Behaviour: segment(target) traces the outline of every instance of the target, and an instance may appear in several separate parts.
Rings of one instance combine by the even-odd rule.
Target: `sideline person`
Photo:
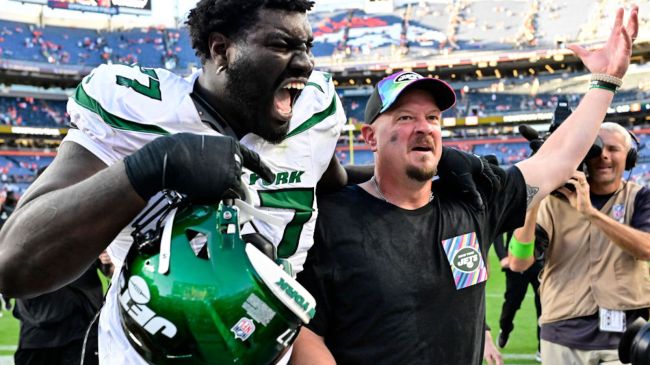
[[[650,258],[650,189],[622,178],[624,171],[632,169],[636,161],[636,150],[632,145],[632,135],[617,123],[606,122],[601,125],[599,135],[603,142],[602,154],[586,162],[588,176],[577,170],[567,182],[575,191],[562,187],[558,189],[564,198],[549,196],[527,216],[525,225],[514,232],[515,250],[510,252],[510,265],[513,270],[525,270],[533,264],[532,246],[545,246],[545,261],[540,283],[540,293],[542,305],[541,326],[541,354],[543,363],[550,364],[564,363],[587,364],[597,363],[620,364],[617,348],[624,331],[637,317],[648,319],[650,304],[650,280],[647,262]]]

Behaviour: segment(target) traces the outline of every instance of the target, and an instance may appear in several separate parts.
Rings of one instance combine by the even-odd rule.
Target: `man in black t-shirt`
[[[484,339],[485,291],[487,248],[499,233],[518,227],[523,223],[527,205],[534,204],[568,179],[596,137],[599,125],[613,98],[612,85],[624,75],[629,63],[631,38],[636,36],[636,10],[626,32],[622,32],[620,17],[611,38],[603,50],[589,51],[579,47],[573,48],[589,69],[597,74],[592,76],[599,86],[588,91],[579,107],[545,143],[536,155],[505,172],[497,170],[500,180],[496,185],[488,178],[476,181],[485,203],[477,209],[458,197],[440,194],[432,180],[442,153],[441,114],[455,103],[455,94],[449,85],[437,79],[425,78],[413,72],[400,72],[381,80],[368,101],[362,134],[375,155],[375,177],[369,181],[319,198],[319,213],[314,244],[299,280],[314,296],[317,302],[315,318],[300,332],[292,353],[292,365],[310,364],[481,364]]]
[[[89,333],[85,349],[83,346],[88,328],[102,304],[103,300],[102,287],[97,271],[100,266],[99,258],[95,263],[88,268],[77,280],[55,291],[27,299],[16,299],[13,315],[20,321],[20,332],[18,348],[14,356],[15,365],[70,365],[79,364],[84,351],[84,365],[98,364],[97,349],[97,337],[96,326]]]
[[[34,297],[16,299],[13,314],[20,322],[20,330],[18,347],[14,355],[15,365],[71,365],[80,364],[83,353],[84,365],[98,364],[97,347],[98,342],[97,329],[94,323],[95,316],[103,303],[102,285],[96,269],[100,269],[107,277],[114,266],[103,252],[100,257],[76,280],[57,290]],[[44,172],[45,166],[38,171],[39,176]]]

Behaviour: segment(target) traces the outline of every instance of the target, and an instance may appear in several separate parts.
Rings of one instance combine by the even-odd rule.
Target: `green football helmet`
[[[131,344],[142,357],[153,364],[270,364],[294,341],[299,325],[309,322],[315,312],[315,299],[274,261],[253,245],[244,241],[240,235],[241,211],[231,200],[214,206],[191,205],[183,207],[170,203],[158,213],[155,227],[146,231],[136,228],[135,239],[119,278],[120,322]]]

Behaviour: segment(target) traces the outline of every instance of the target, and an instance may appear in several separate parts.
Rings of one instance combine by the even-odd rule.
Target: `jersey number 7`
[[[281,241],[278,246],[278,257],[283,258],[287,258],[294,254],[297,250],[300,237],[304,224],[308,222],[313,213],[314,193],[313,188],[294,188],[290,189],[285,189],[265,191],[258,191],[260,199],[260,205],[264,207],[287,209],[295,210],[294,218],[286,225]]]
[[[155,70],[139,67],[140,71],[148,76],[149,82],[148,86],[143,85],[138,81],[134,79],[130,79],[123,76],[116,76],[116,84],[130,88],[136,92],[143,95],[156,100],[161,100],[160,82]]]

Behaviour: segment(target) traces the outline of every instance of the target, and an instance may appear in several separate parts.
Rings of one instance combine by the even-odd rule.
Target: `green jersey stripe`
[[[336,113],[336,94],[332,99],[332,100],[329,106],[324,110],[311,116],[310,118],[288,134],[285,138],[289,138],[301,133],[311,128],[322,121]]]
[[[170,134],[169,132],[155,125],[147,125],[127,120],[112,114],[107,111],[94,99],[87,94],[83,88],[81,83],[76,89],[73,98],[77,104],[97,114],[107,124],[116,129],[131,131],[148,133],[166,135]]]
[[[307,82],[306,86],[304,87],[311,86],[312,86],[318,89],[319,91],[324,93],[323,89],[322,88],[318,83],[312,82]]]

